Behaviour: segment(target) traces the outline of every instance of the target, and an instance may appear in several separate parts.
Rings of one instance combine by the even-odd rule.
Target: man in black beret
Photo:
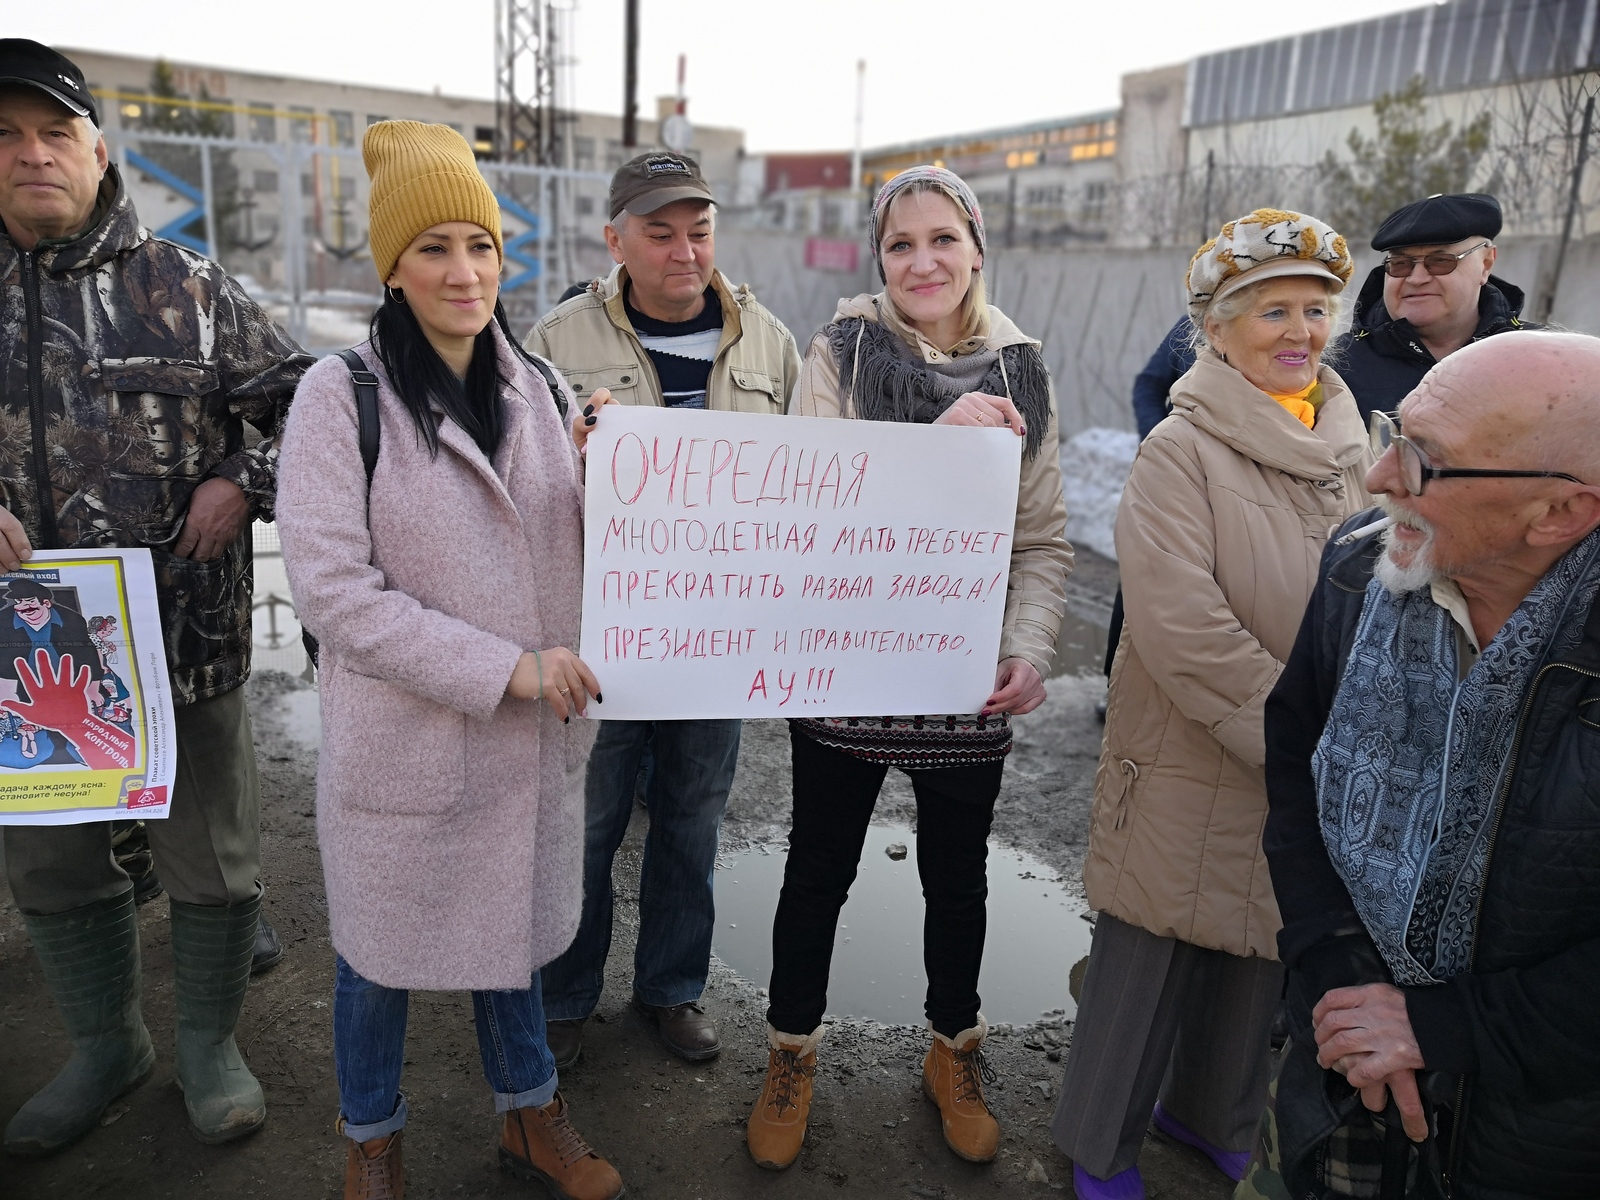
[[[1522,290],[1492,274],[1497,254],[1493,241],[1502,228],[1501,208],[1494,196],[1485,194],[1434,195],[1398,209],[1381,223],[1371,243],[1375,250],[1386,251],[1385,261],[1371,271],[1357,299],[1352,330],[1338,341],[1331,358],[1355,397],[1364,419],[1375,409],[1392,413],[1437,362],[1473,341],[1517,328],[1538,328],[1519,321],[1524,298]]]

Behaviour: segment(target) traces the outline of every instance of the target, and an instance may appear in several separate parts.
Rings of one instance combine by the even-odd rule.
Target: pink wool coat
[[[543,379],[500,342],[501,373],[508,379],[506,435],[492,465],[459,425],[441,420],[438,457],[431,457],[367,343],[357,349],[379,377],[381,447],[368,501],[351,379],[339,357],[325,358],[303,376],[283,438],[276,517],[297,612],[319,639],[323,739],[318,772],[317,821],[334,947],[362,977],[394,988],[505,990],[527,988],[532,970],[560,955],[576,933],[582,896],[583,770],[594,732],[590,721],[561,722],[544,703],[504,699],[504,690],[523,650],[578,646],[582,571],[582,487],[576,455]]]

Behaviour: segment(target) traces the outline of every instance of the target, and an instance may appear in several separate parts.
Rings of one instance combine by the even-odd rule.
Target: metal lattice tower
[[[553,5],[537,0],[496,0],[495,32],[497,157],[502,161],[551,166],[561,165],[563,135],[557,110],[556,12]]]

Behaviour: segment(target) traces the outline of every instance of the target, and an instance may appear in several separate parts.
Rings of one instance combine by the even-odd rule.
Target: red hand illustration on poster
[[[135,747],[134,738],[93,716],[85,693],[91,673],[89,666],[77,671],[71,655],[63,654],[57,666],[52,667],[48,651],[41,649],[35,652],[36,672],[22,657],[14,660],[15,670],[32,700],[9,699],[0,702],[0,706],[20,715],[29,723],[56,731],[68,740],[86,765],[95,770],[124,770],[132,767]]]

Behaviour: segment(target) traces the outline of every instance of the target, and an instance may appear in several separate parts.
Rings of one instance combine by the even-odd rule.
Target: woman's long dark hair
[[[369,335],[390,383],[410,413],[431,455],[438,455],[438,419],[435,406],[461,427],[492,462],[505,434],[505,414],[500,390],[508,383],[500,372],[493,328],[496,324],[516,354],[531,364],[531,360],[511,332],[503,305],[497,299],[491,324],[486,324],[476,337],[465,380],[458,378],[429,342],[411,308],[386,288],[383,301],[371,319]]]

